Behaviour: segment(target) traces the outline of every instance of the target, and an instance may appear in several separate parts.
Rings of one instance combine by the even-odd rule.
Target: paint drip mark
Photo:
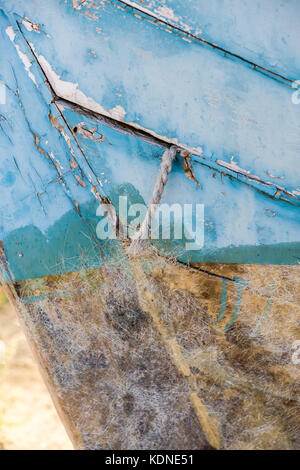
[[[249,281],[239,278],[236,277],[233,279],[237,281],[237,295],[234,313],[229,323],[225,326],[224,331],[227,332],[229,328],[230,328],[237,318],[239,313],[242,297],[243,290]]]
[[[269,312],[272,306],[273,302],[273,298],[271,296],[267,301],[266,307],[265,308],[263,312],[257,321],[250,334],[251,337],[254,337],[256,334],[261,324],[265,319]],[[270,294],[272,294],[275,290],[275,284],[273,281],[270,285]]]
[[[227,293],[227,280],[225,279],[223,279],[222,284],[221,303],[221,311],[217,319],[214,323],[215,324],[217,324],[223,317],[226,311]]]

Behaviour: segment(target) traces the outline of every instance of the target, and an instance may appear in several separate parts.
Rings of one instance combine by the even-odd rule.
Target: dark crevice
[[[198,163],[230,178],[233,178],[241,183],[246,184],[253,189],[260,192],[273,200],[280,200],[297,206],[300,202],[299,198],[289,191],[271,182],[265,181],[254,175],[249,174],[244,170],[231,169],[217,162],[214,165],[202,155],[194,151],[194,149],[186,147],[181,144],[175,144],[179,152],[184,157],[191,155],[199,158],[192,159],[194,163]],[[90,110],[80,105],[60,97],[55,96],[53,100],[54,102],[72,110],[73,111],[93,120],[116,130],[119,132],[139,138],[149,143],[165,150],[170,148],[174,144],[163,139],[158,136],[155,136],[145,130],[135,128],[130,124],[115,119]],[[252,182],[274,188],[276,195],[271,195],[262,188],[259,188],[250,183]],[[241,180],[240,177],[247,178],[247,180]],[[233,172],[228,174],[228,170]]]
[[[176,262],[181,265],[193,270],[206,274],[213,277],[228,281],[235,283],[239,283],[240,282],[236,279],[235,279],[211,272],[198,267],[185,262],[181,261],[177,259]]]
[[[141,139],[151,144],[159,147],[165,150],[170,148],[173,144],[172,142],[168,142],[158,136],[154,136],[149,132],[145,130],[137,128],[125,122],[117,120],[113,118],[88,109],[83,106],[60,97],[56,95],[53,100],[54,102],[70,109],[88,118],[105,125],[120,132],[124,134],[133,136]],[[187,151],[187,148],[179,144],[175,144],[179,151]]]

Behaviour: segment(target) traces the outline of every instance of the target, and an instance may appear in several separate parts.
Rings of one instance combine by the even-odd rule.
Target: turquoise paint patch
[[[14,173],[10,171],[9,171],[1,178],[0,182],[0,186],[9,187],[13,186],[14,182],[15,184],[16,177]]]
[[[45,295],[33,296],[24,298],[20,298],[20,301],[23,303],[33,303],[40,302],[46,300],[47,300],[50,298],[56,298],[65,297],[69,296],[69,294],[65,292],[60,292],[62,293],[56,293]]]
[[[118,244],[118,240],[111,240],[101,241],[96,239],[96,226],[99,219],[96,215],[97,202],[93,199],[81,208],[86,217],[80,218],[74,209],[69,211],[44,233],[34,226],[27,226],[13,231],[3,240],[7,259],[15,281],[31,278],[36,278],[44,276],[95,268],[104,266],[104,259],[110,261],[115,258]]]
[[[216,324],[222,319],[224,315],[226,310],[227,292],[227,280],[225,279],[223,279],[222,284],[221,303],[221,310],[219,315],[217,319],[214,323]]]
[[[224,331],[226,332],[230,328],[237,318],[239,313],[241,301],[242,299],[242,293],[244,288],[247,284],[249,281],[236,277],[232,279],[236,280],[237,286],[237,296],[236,301],[234,314],[229,323],[225,326]]]
[[[278,244],[251,246],[247,245],[231,246],[220,249],[208,249],[204,247],[203,249],[197,252],[188,252],[183,255],[179,256],[179,260],[194,263],[198,262],[217,263],[249,264],[265,264],[288,265],[296,265],[300,263],[300,242],[290,243],[276,243]]]

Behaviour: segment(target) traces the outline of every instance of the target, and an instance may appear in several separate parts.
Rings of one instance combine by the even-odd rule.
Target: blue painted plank
[[[185,248],[186,239],[181,242],[173,239],[169,242],[158,243],[159,249],[184,261],[224,262],[298,264],[299,255],[299,210],[290,204],[270,198],[240,182],[220,174],[198,163],[193,162],[193,169],[200,186],[185,176],[183,170],[183,161],[179,156],[175,163],[162,199],[162,203],[177,204],[182,207],[192,202],[204,204],[205,215],[204,230],[204,246],[187,252]],[[79,129],[80,125],[90,131],[97,129],[97,136],[101,135],[106,139],[101,142],[95,142],[79,134],[78,140],[93,169],[101,178],[106,194],[118,210],[118,195],[127,195],[131,203],[149,203],[158,169],[158,161],[162,151],[150,146],[146,153],[143,145],[136,139],[127,137],[78,114],[66,109],[63,113],[72,128]],[[182,221],[179,214],[177,220],[175,214],[174,225],[180,225]]]
[[[291,79],[300,79],[300,56],[297,52],[295,45],[299,44],[300,38],[299,20],[300,16],[300,4],[298,0],[289,0],[285,1],[279,0],[266,1],[256,0],[213,0],[209,1],[203,0],[122,0],[126,4],[131,5],[187,32],[227,50],[259,65]],[[84,11],[84,5],[80,6],[80,2],[73,2],[74,6]]]
[[[131,203],[148,203],[153,189],[162,150],[133,136],[127,136],[67,109],[61,110],[51,102],[52,96],[44,82],[43,74],[17,26],[14,16],[6,17],[0,15],[2,54],[0,58],[0,79],[6,88],[6,102],[0,108],[2,131],[0,135],[1,169],[0,187],[5,195],[0,204],[1,223],[0,234],[14,280],[100,266],[104,256],[111,260],[117,257],[118,243],[98,240],[96,233],[98,202],[91,191],[94,186],[103,199],[108,197],[118,211],[118,195],[127,195]],[[211,139],[211,148],[220,149],[220,154],[213,152],[204,159],[201,155],[193,155],[193,169],[200,186],[184,176],[182,157],[177,158],[162,200],[169,204],[202,203],[205,209],[204,232],[204,246],[190,251],[185,248],[186,239],[157,242],[161,252],[175,256],[184,261],[298,264],[300,257],[299,208],[281,200],[270,198],[245,184],[244,177],[240,175],[241,181],[218,173],[216,156],[229,157],[225,145],[245,149],[243,162],[251,166],[251,170],[276,181],[268,172],[282,171],[280,183],[292,191],[297,186],[299,176],[295,173],[299,122],[296,104],[284,109],[288,118],[279,125],[280,116],[274,117],[262,113],[266,96],[275,111],[284,97],[291,99],[283,86],[215,55],[209,55],[216,73],[215,57],[233,75],[236,66],[241,73],[251,74],[251,81],[243,88],[226,84],[237,111],[246,113],[246,104],[251,104],[251,110],[260,121],[253,123],[245,130],[235,116],[235,128],[220,136],[219,132],[230,114],[222,99],[220,103],[222,110],[205,117],[205,133],[194,131],[204,119],[202,107],[191,99],[199,93],[195,86],[187,90],[187,102],[171,82],[167,86],[155,75],[149,73],[149,86],[155,88],[140,95],[143,109],[141,119],[150,119],[156,125],[159,121],[167,138],[176,136],[189,145],[198,142],[199,136],[207,142]],[[87,61],[82,63],[81,52],[88,50],[80,42],[76,62],[64,47],[59,47],[59,37],[63,37],[62,24],[54,26],[54,18],[58,11],[45,9],[49,13],[44,18],[55,33],[52,37],[22,28],[40,58],[42,52],[52,62],[63,78],[69,79],[67,68],[59,70],[57,65],[64,60],[75,76],[76,69],[80,84],[86,92],[92,82],[98,100],[103,91],[100,86],[106,83],[105,92],[110,94],[115,85],[112,73],[118,59],[122,62],[121,52],[130,58],[123,43],[119,53],[113,36],[99,45],[93,30],[89,39],[97,49],[96,56],[89,49]],[[148,28],[144,44],[150,39],[151,65],[161,68],[165,78],[172,79],[166,67],[179,62],[177,51],[168,59],[167,50],[179,46],[181,60],[186,53],[192,76],[197,77],[194,57],[203,59],[201,49],[151,25],[144,27],[139,18],[128,16],[128,33],[132,29],[131,50],[138,29],[143,40],[144,29]],[[113,105],[125,105],[125,98],[133,108],[138,105],[138,94],[140,90],[139,72],[143,75],[147,62],[145,58],[124,68],[119,79],[127,83],[114,94]],[[64,23],[78,26],[78,31],[84,31],[89,41],[86,15],[80,16],[65,5],[59,6],[65,10]],[[104,19],[110,18],[113,25],[123,21],[128,12],[104,11]],[[273,141],[290,151],[285,159],[278,158]],[[263,89],[261,103],[253,102],[252,88],[256,91]],[[189,75],[174,74],[181,88]],[[247,150],[248,133],[254,138],[253,153]],[[107,54],[110,48],[114,55],[111,65]],[[175,216],[174,225],[182,224],[181,219]],[[199,84],[210,89],[210,82]],[[235,161],[241,154],[234,151]],[[174,125],[174,136],[169,129]],[[77,128],[76,137],[71,131]],[[154,50],[159,60],[153,57]],[[222,87],[216,90],[221,95]],[[183,112],[177,113],[176,106]]]
[[[35,72],[35,83],[29,76],[19,55],[25,60],[21,48],[14,48],[18,45],[16,37],[13,45],[6,34],[9,24],[4,16],[0,14],[2,53],[0,59],[1,67],[0,78],[5,88],[5,99],[0,110],[1,117],[0,150],[1,159],[0,172],[1,201],[0,206],[0,235],[10,267],[12,278],[16,280],[70,270],[77,269],[83,253],[95,250],[95,242],[90,242],[93,233],[77,210],[94,200],[92,194],[80,186],[76,178],[80,175],[78,166],[71,171],[69,160],[72,156],[65,141],[51,125],[49,119],[51,97],[39,74]],[[101,254],[97,249],[97,263],[101,262]]]
[[[19,15],[31,15],[33,21],[43,24],[41,33],[30,32],[22,25],[23,33],[34,47],[58,94],[109,115],[144,128],[170,140],[174,139],[197,150],[206,160],[234,162],[245,170],[264,179],[278,182],[282,186],[297,193],[299,188],[299,180],[295,170],[300,142],[300,107],[292,103],[292,90],[251,70],[244,65],[200,46],[197,41],[189,41],[173,32],[135,16],[131,10],[117,8],[117,2],[105,2],[100,5],[94,20],[69,4],[59,4],[53,0],[45,6],[37,2],[34,9],[22,1],[17,10]]]

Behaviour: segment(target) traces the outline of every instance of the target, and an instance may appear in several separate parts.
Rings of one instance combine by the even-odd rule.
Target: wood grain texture
[[[132,263],[125,257],[119,266],[19,282],[15,287],[20,300],[18,307],[55,395],[76,448],[133,449],[141,448],[188,449],[217,447],[227,449],[299,449],[299,368],[292,360],[294,340],[299,336],[299,269],[280,266],[219,266],[215,276],[198,270],[210,271],[208,264],[188,268],[170,263],[151,253]],[[233,316],[237,295],[237,279],[247,280],[236,320],[226,331],[226,326]],[[218,322],[224,272],[229,280],[224,318]],[[273,305],[261,323],[261,316],[270,297]],[[269,288],[273,283],[275,291]]]

